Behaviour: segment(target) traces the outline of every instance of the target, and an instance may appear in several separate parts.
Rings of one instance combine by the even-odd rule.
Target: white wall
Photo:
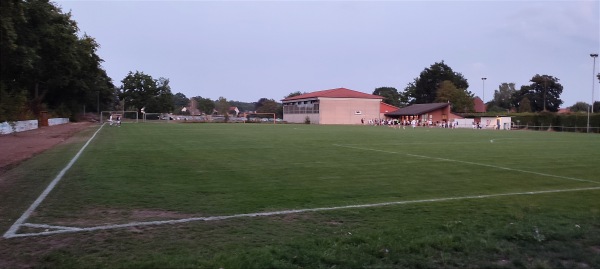
[[[38,120],[29,120],[27,121],[20,121],[14,122],[15,128],[14,130],[9,122],[4,122],[0,123],[0,134],[9,134],[15,132],[21,132],[25,131],[32,130],[39,128],[38,124]],[[49,125],[50,126],[69,123],[69,118],[51,118],[47,120]]]
[[[481,122],[482,128],[487,129],[495,129],[497,125],[497,117],[481,117]],[[511,128],[511,117],[499,117],[500,119],[500,130],[510,130]]]
[[[52,118],[48,119],[48,121],[49,126],[51,126],[56,125],[69,123],[69,118]]]
[[[459,124],[455,126],[457,127],[455,128],[468,128],[472,129],[473,127],[473,122],[475,122],[475,119],[471,118],[467,118],[463,119],[455,119],[453,120]]]
[[[26,121],[21,121],[13,122],[15,126],[14,130],[12,125],[7,122],[0,123],[0,134],[9,134],[15,132],[21,132],[36,129],[38,128],[38,121],[36,120],[30,120]]]

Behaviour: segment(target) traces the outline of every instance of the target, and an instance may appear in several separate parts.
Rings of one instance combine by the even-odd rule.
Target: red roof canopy
[[[393,112],[399,109],[398,107],[382,102],[380,104],[380,113],[388,113]]]

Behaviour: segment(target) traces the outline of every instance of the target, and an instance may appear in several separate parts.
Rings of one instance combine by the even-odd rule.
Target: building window
[[[318,101],[313,103],[312,101],[299,101],[301,102],[297,102],[285,103],[283,107],[283,112],[286,114],[318,114],[319,112],[319,105]]]

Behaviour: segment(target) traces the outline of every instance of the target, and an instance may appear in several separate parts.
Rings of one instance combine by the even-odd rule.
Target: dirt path
[[[88,122],[79,122],[75,123],[71,123],[39,128],[38,129],[12,134],[0,135],[0,174],[1,174],[22,162],[64,141],[75,134],[85,129],[98,124]]]

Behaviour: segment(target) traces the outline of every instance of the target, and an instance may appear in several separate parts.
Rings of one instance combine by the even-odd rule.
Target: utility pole
[[[590,106],[588,110],[587,117],[587,133],[589,133],[590,129],[590,112],[593,113],[594,96],[595,86],[595,82],[594,78],[595,74],[595,60],[598,56],[598,54],[597,53],[593,53],[589,55],[593,58],[593,77],[592,82],[593,80],[592,87],[592,100]]]
[[[482,96],[483,100],[482,100],[483,102],[485,107],[485,80],[488,78],[484,77],[480,78],[482,79],[482,86],[483,98]]]

